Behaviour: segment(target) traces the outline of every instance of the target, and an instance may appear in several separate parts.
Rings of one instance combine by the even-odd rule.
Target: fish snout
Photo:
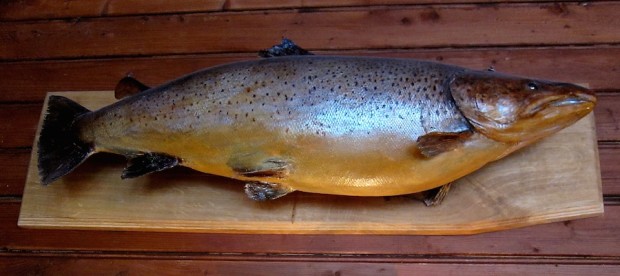
[[[547,86],[543,86],[544,92],[535,94],[529,97],[526,102],[528,103],[521,111],[520,118],[525,118],[533,116],[537,113],[547,110],[560,108],[565,109],[565,112],[574,112],[577,110],[592,110],[596,103],[597,99],[593,91],[589,89],[576,85],[567,83],[554,83]]]
[[[583,102],[589,102],[595,104],[596,104],[597,100],[596,96],[594,92],[594,91],[588,89],[584,89],[584,91],[581,91],[574,93],[575,98],[577,98],[581,100]]]
[[[563,84],[561,94],[565,96],[559,99],[552,102],[552,105],[558,107],[562,106],[577,105],[584,105],[591,108],[596,104],[597,100],[595,93],[591,90],[584,87],[572,84]]]

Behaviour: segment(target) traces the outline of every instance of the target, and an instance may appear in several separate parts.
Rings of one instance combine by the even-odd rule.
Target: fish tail
[[[43,185],[49,184],[72,171],[80,164],[94,151],[92,144],[81,140],[79,134],[79,130],[75,124],[76,120],[82,115],[90,112],[88,109],[69,99],[61,96],[50,96],[48,100],[48,108],[44,119],[38,141],[38,169],[40,178]]]

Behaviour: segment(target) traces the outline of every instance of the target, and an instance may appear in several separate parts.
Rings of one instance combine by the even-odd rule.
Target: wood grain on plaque
[[[34,149],[30,163],[19,222],[19,226],[50,228],[237,233],[286,233],[467,234],[505,229],[555,221],[600,215],[603,211],[600,174],[593,114],[574,125],[543,141],[509,156],[457,181],[447,200],[435,208],[429,208],[406,197],[348,197],[298,193],[270,202],[255,202],[247,199],[242,190],[242,183],[224,178],[175,170],[122,181],[119,177],[124,162],[87,162],[49,187],[39,184]],[[68,92],[56,94],[70,97],[91,110],[115,102],[111,92]]]

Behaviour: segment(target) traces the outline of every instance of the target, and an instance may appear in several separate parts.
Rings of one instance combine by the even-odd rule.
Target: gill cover
[[[514,142],[533,141],[551,134],[575,122],[590,112],[596,103],[596,98],[591,90],[572,84],[527,79],[490,72],[482,72],[474,71],[457,75],[450,83],[451,94],[461,112],[477,130],[492,139],[503,142]]]

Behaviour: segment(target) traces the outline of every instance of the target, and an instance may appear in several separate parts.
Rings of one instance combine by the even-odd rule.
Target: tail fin
[[[79,133],[74,124],[75,120],[81,115],[91,111],[67,98],[59,96],[50,96],[48,100],[48,108],[43,123],[38,142],[38,166],[41,183],[46,185],[69,173],[85,160],[93,151],[92,144],[79,140]]]

